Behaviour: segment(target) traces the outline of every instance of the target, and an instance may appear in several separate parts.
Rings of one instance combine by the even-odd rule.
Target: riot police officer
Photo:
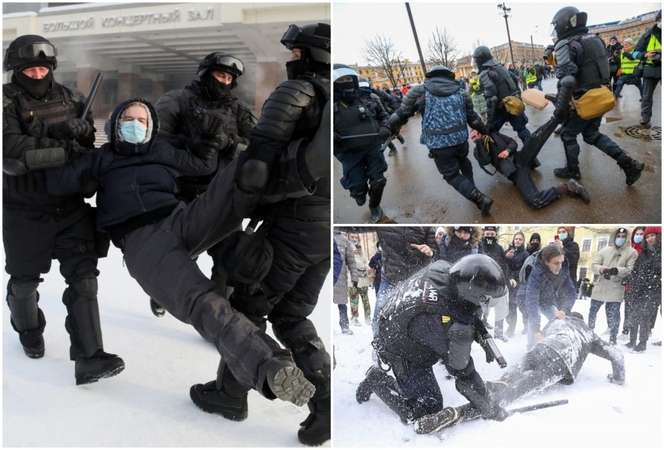
[[[221,251],[221,258],[229,272],[229,281],[235,288],[230,300],[233,307],[262,328],[271,323],[276,337],[292,354],[297,365],[317,390],[308,403],[310,413],[298,433],[299,440],[306,445],[320,445],[330,438],[330,397],[331,385],[330,358],[313,324],[308,318],[316,306],[320,291],[330,269],[330,102],[330,25],[322,23],[303,26],[291,25],[280,40],[291,52],[291,60],[286,64],[288,80],[277,87],[264,104],[261,117],[252,132],[250,145],[237,161],[236,180],[239,197],[251,202],[252,196],[264,190],[267,183],[281,183],[288,192],[280,202],[271,197],[272,204],[259,207],[250,217],[264,222],[249,239],[270,249],[272,263],[264,277],[239,276],[233,267],[236,261],[248,264],[250,273],[256,270],[234,243],[228,243]],[[193,402],[206,411],[217,413],[231,420],[242,420],[247,417],[247,387],[238,382],[222,361],[215,381],[193,386],[190,393]],[[284,169],[284,173],[297,172],[303,177],[300,191],[279,177],[270,179],[269,168],[273,163]],[[241,235],[236,242],[246,242],[247,236]]]
[[[490,131],[500,131],[505,122],[509,122],[524,144],[531,134],[526,127],[528,119],[524,112],[514,116],[508,112],[503,104],[503,100],[510,96],[520,97],[520,91],[518,85],[518,78],[506,69],[492,54],[489,48],[485,46],[478,46],[473,53],[473,59],[478,70],[481,84],[487,104],[487,125]]]
[[[448,184],[476,205],[483,215],[489,214],[493,200],[478,190],[474,183],[472,165],[468,157],[469,146],[468,141],[468,126],[483,132],[488,132],[487,128],[474,110],[472,99],[455,78],[454,73],[445,66],[439,65],[426,72],[424,84],[412,87],[406,95],[401,105],[395,113],[390,116],[389,123],[392,131],[397,131],[419,108],[422,115],[422,141],[428,148],[440,173]],[[424,96],[424,101],[418,100]]]
[[[603,115],[586,121],[580,117],[573,108],[570,112],[570,100],[579,98],[591,89],[610,85],[610,71],[604,43],[600,37],[588,32],[586,25],[587,14],[579,11],[576,7],[569,6],[561,9],[556,13],[551,23],[551,32],[557,39],[554,49],[556,66],[555,73],[558,80],[558,90],[555,106],[554,116],[558,122],[563,124],[561,135],[566,157],[566,167],[554,169],[554,173],[557,177],[580,179],[579,160],[580,147],[577,141],[577,135],[582,134],[584,141],[596,147],[615,160],[625,173],[627,186],[633,185],[640,177],[645,165],[625,154],[617,144],[599,130]]]
[[[238,78],[244,74],[244,66],[241,60],[223,52],[215,52],[206,56],[198,65],[197,78],[184,88],[167,92],[158,101],[155,106],[161,122],[159,137],[167,140],[177,148],[191,151],[200,156],[206,157],[214,153],[218,154],[219,169],[223,169],[238,153],[246,148],[249,136],[256,122],[256,118],[245,104],[233,95],[232,90],[238,85]],[[189,203],[206,190],[214,174],[206,176],[196,177],[179,177],[180,192],[179,196],[182,201]],[[226,290],[226,274],[222,271],[217,256],[217,246],[208,251],[213,260],[212,279],[222,290]],[[151,309],[155,315],[162,316],[166,311],[151,298]],[[201,117],[217,119],[211,124],[201,122]],[[217,126],[217,130],[210,130],[210,126]]]
[[[392,291],[380,314],[378,330],[374,343],[382,367],[389,366],[396,380],[374,365],[356,390],[356,398],[359,403],[367,402],[373,392],[400,416],[404,423],[416,422],[416,432],[429,432],[428,423],[434,419],[437,428],[454,423],[458,418],[453,408],[443,408],[443,399],[432,366],[442,359],[449,373],[456,378],[456,389],[474,405],[486,419],[504,420],[507,414],[491,397],[475,367],[470,352],[477,333],[476,327],[481,318],[483,307],[504,306],[507,292],[505,276],[496,262],[486,255],[475,254],[466,256],[452,265],[445,260],[438,260],[401,283]]]
[[[7,289],[7,301],[11,315],[11,322],[28,357],[41,358],[46,350],[43,335],[46,322],[43,312],[38,306],[40,275],[49,272],[52,259],[57,259],[67,287],[62,298],[68,313],[65,324],[71,340],[70,359],[75,361],[75,384],[85,384],[118,374],[124,369],[124,362],[118,356],[104,352],[97,294],[98,258],[106,255],[109,243],[96,234],[94,213],[82,195],[52,196],[46,190],[44,168],[61,165],[94,147],[94,129],[92,115],[81,117],[85,101],[84,94],[59,84],[54,79],[53,73],[57,67],[57,50],[47,39],[36,35],[25,35],[17,38],[8,46],[4,61],[4,70],[13,72],[11,82],[3,86],[3,237],[6,259],[6,270],[10,276]]]
[[[359,77],[356,71],[344,64],[334,64],[333,80],[334,84],[334,155],[341,162],[343,169],[341,184],[343,188],[348,190],[350,195],[356,202],[358,206],[364,206],[369,195],[369,206],[372,221],[378,222],[386,218],[380,205],[387,180],[384,175],[387,165],[384,155],[381,151],[381,143],[391,136],[387,121],[388,115],[381,103],[359,94]]]

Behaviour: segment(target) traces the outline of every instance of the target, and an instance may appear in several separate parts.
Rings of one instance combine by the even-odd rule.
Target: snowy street
[[[343,335],[338,324],[338,312],[334,311],[333,330],[337,365],[334,371],[334,447],[362,448],[409,447],[431,447],[443,445],[448,448],[482,447],[486,449],[505,448],[635,448],[662,446],[662,380],[661,347],[650,345],[663,337],[660,316],[647,349],[643,354],[632,354],[623,346],[627,341],[619,339],[618,346],[625,355],[626,381],[624,387],[609,383],[606,377],[612,371],[610,362],[590,354],[573,385],[554,385],[538,395],[531,394],[512,404],[509,408],[568,398],[569,404],[513,416],[502,422],[480,420],[456,425],[429,435],[416,435],[412,425],[403,425],[397,415],[374,395],[367,403],[358,404],[355,399],[356,387],[371,364],[371,327],[363,323],[361,327],[351,326],[354,335]],[[520,314],[515,336],[506,343],[496,340],[497,345],[507,360],[508,368],[519,360],[525,352],[527,336],[520,334],[523,328]],[[445,380],[446,370],[442,365],[436,365],[434,371],[441,387],[445,406],[458,406],[467,402],[455,389],[453,380]],[[496,363],[486,364],[483,351],[478,344],[473,344],[472,355],[477,369],[484,380],[498,379],[503,371]],[[586,320],[591,300],[577,300],[573,310],[582,313]],[[596,331],[601,334],[607,329],[604,308],[598,313]],[[373,312],[375,297],[373,289],[369,288]],[[364,314],[360,304],[360,318]],[[608,334],[600,336],[608,341]]]

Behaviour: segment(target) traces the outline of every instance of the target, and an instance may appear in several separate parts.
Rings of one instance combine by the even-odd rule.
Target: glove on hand
[[[554,111],[553,115],[557,123],[563,123],[569,116],[569,112],[568,108],[556,108]]]
[[[57,124],[50,129],[49,133],[53,138],[60,139],[75,139],[78,137],[93,133],[93,127],[84,119],[71,119],[71,120]]]
[[[390,129],[389,129],[385,127],[381,127],[379,130],[379,133],[378,133],[381,140],[385,140],[389,138],[391,135]]]
[[[222,123],[221,118],[215,115],[210,114],[206,110],[199,108],[196,114],[196,119],[197,119],[203,135],[216,135],[222,133]]]
[[[220,141],[214,138],[210,139],[206,139],[199,136],[194,136],[189,139],[187,143],[187,147],[193,154],[202,159],[209,160],[213,158],[221,147],[220,146]]]

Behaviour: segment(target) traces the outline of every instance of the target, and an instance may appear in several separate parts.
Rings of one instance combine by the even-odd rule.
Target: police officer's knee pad
[[[40,280],[22,281],[17,281],[10,279],[7,288],[8,296],[12,295],[18,300],[24,300],[30,298],[37,293],[37,289],[40,283]]]
[[[380,186],[384,186],[388,180],[383,176],[382,172],[381,174],[373,175],[369,178],[369,182],[371,186],[371,188],[376,188]]]
[[[350,188],[349,190],[350,196],[354,198],[357,197],[361,197],[367,195],[368,191],[368,187],[365,183],[364,185],[356,186]]]
[[[98,281],[96,277],[94,278],[86,278],[77,281],[71,284],[70,286],[73,291],[80,296],[90,300],[96,300],[98,291]]]

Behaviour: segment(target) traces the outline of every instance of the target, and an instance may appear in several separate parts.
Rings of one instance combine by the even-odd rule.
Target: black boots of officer
[[[385,216],[380,204],[387,179],[384,178],[383,174],[372,176],[369,180],[370,185],[369,194],[369,208],[371,213],[371,217],[374,222],[379,222]]]
[[[308,402],[310,414],[301,424],[301,428],[298,432],[298,439],[302,444],[312,446],[319,446],[331,438],[331,405],[330,396],[317,400],[312,400]]]
[[[622,168],[626,176],[626,185],[631,186],[640,178],[641,174],[645,168],[645,164],[634,159],[627,157],[624,162],[622,161],[618,161],[618,165]]]
[[[71,284],[64,292],[63,301],[68,311],[68,315],[65,322],[65,326],[70,335],[71,344],[70,351],[70,359],[75,361],[75,376],[77,385],[93,383],[102,378],[107,378],[118,374],[124,370],[124,361],[116,355],[104,352],[97,296],[97,278],[87,278]]]
[[[217,379],[204,384],[197,384],[191,387],[190,392],[190,397],[195,404],[205,412],[219,414],[225,418],[234,421],[244,421],[248,416],[248,408],[247,399],[249,390],[237,382],[226,366],[225,362],[221,359],[217,373]]]
[[[395,379],[376,366],[371,366],[365,374],[365,378],[358,386],[356,392],[356,399],[358,403],[363,403],[368,401],[373,393],[377,395],[388,407],[398,415],[404,424],[411,423],[414,418],[414,413],[407,403],[405,398],[401,395]]]
[[[502,421],[508,417],[508,413],[492,398],[488,390],[484,387],[484,383],[476,372],[467,377],[456,377],[456,390],[460,393],[481,413],[484,418],[493,420]]]
[[[45,346],[43,335],[46,323],[42,310],[38,307],[39,295],[37,291],[38,281],[22,283],[14,283],[10,280],[7,289],[7,301],[11,315],[11,324],[14,330],[18,332],[20,341],[27,356],[31,358],[39,358],[43,357],[45,350]]]
[[[474,202],[480,210],[482,215],[488,215],[491,207],[494,201],[489,197],[481,192],[475,187],[470,194],[470,200]]]

